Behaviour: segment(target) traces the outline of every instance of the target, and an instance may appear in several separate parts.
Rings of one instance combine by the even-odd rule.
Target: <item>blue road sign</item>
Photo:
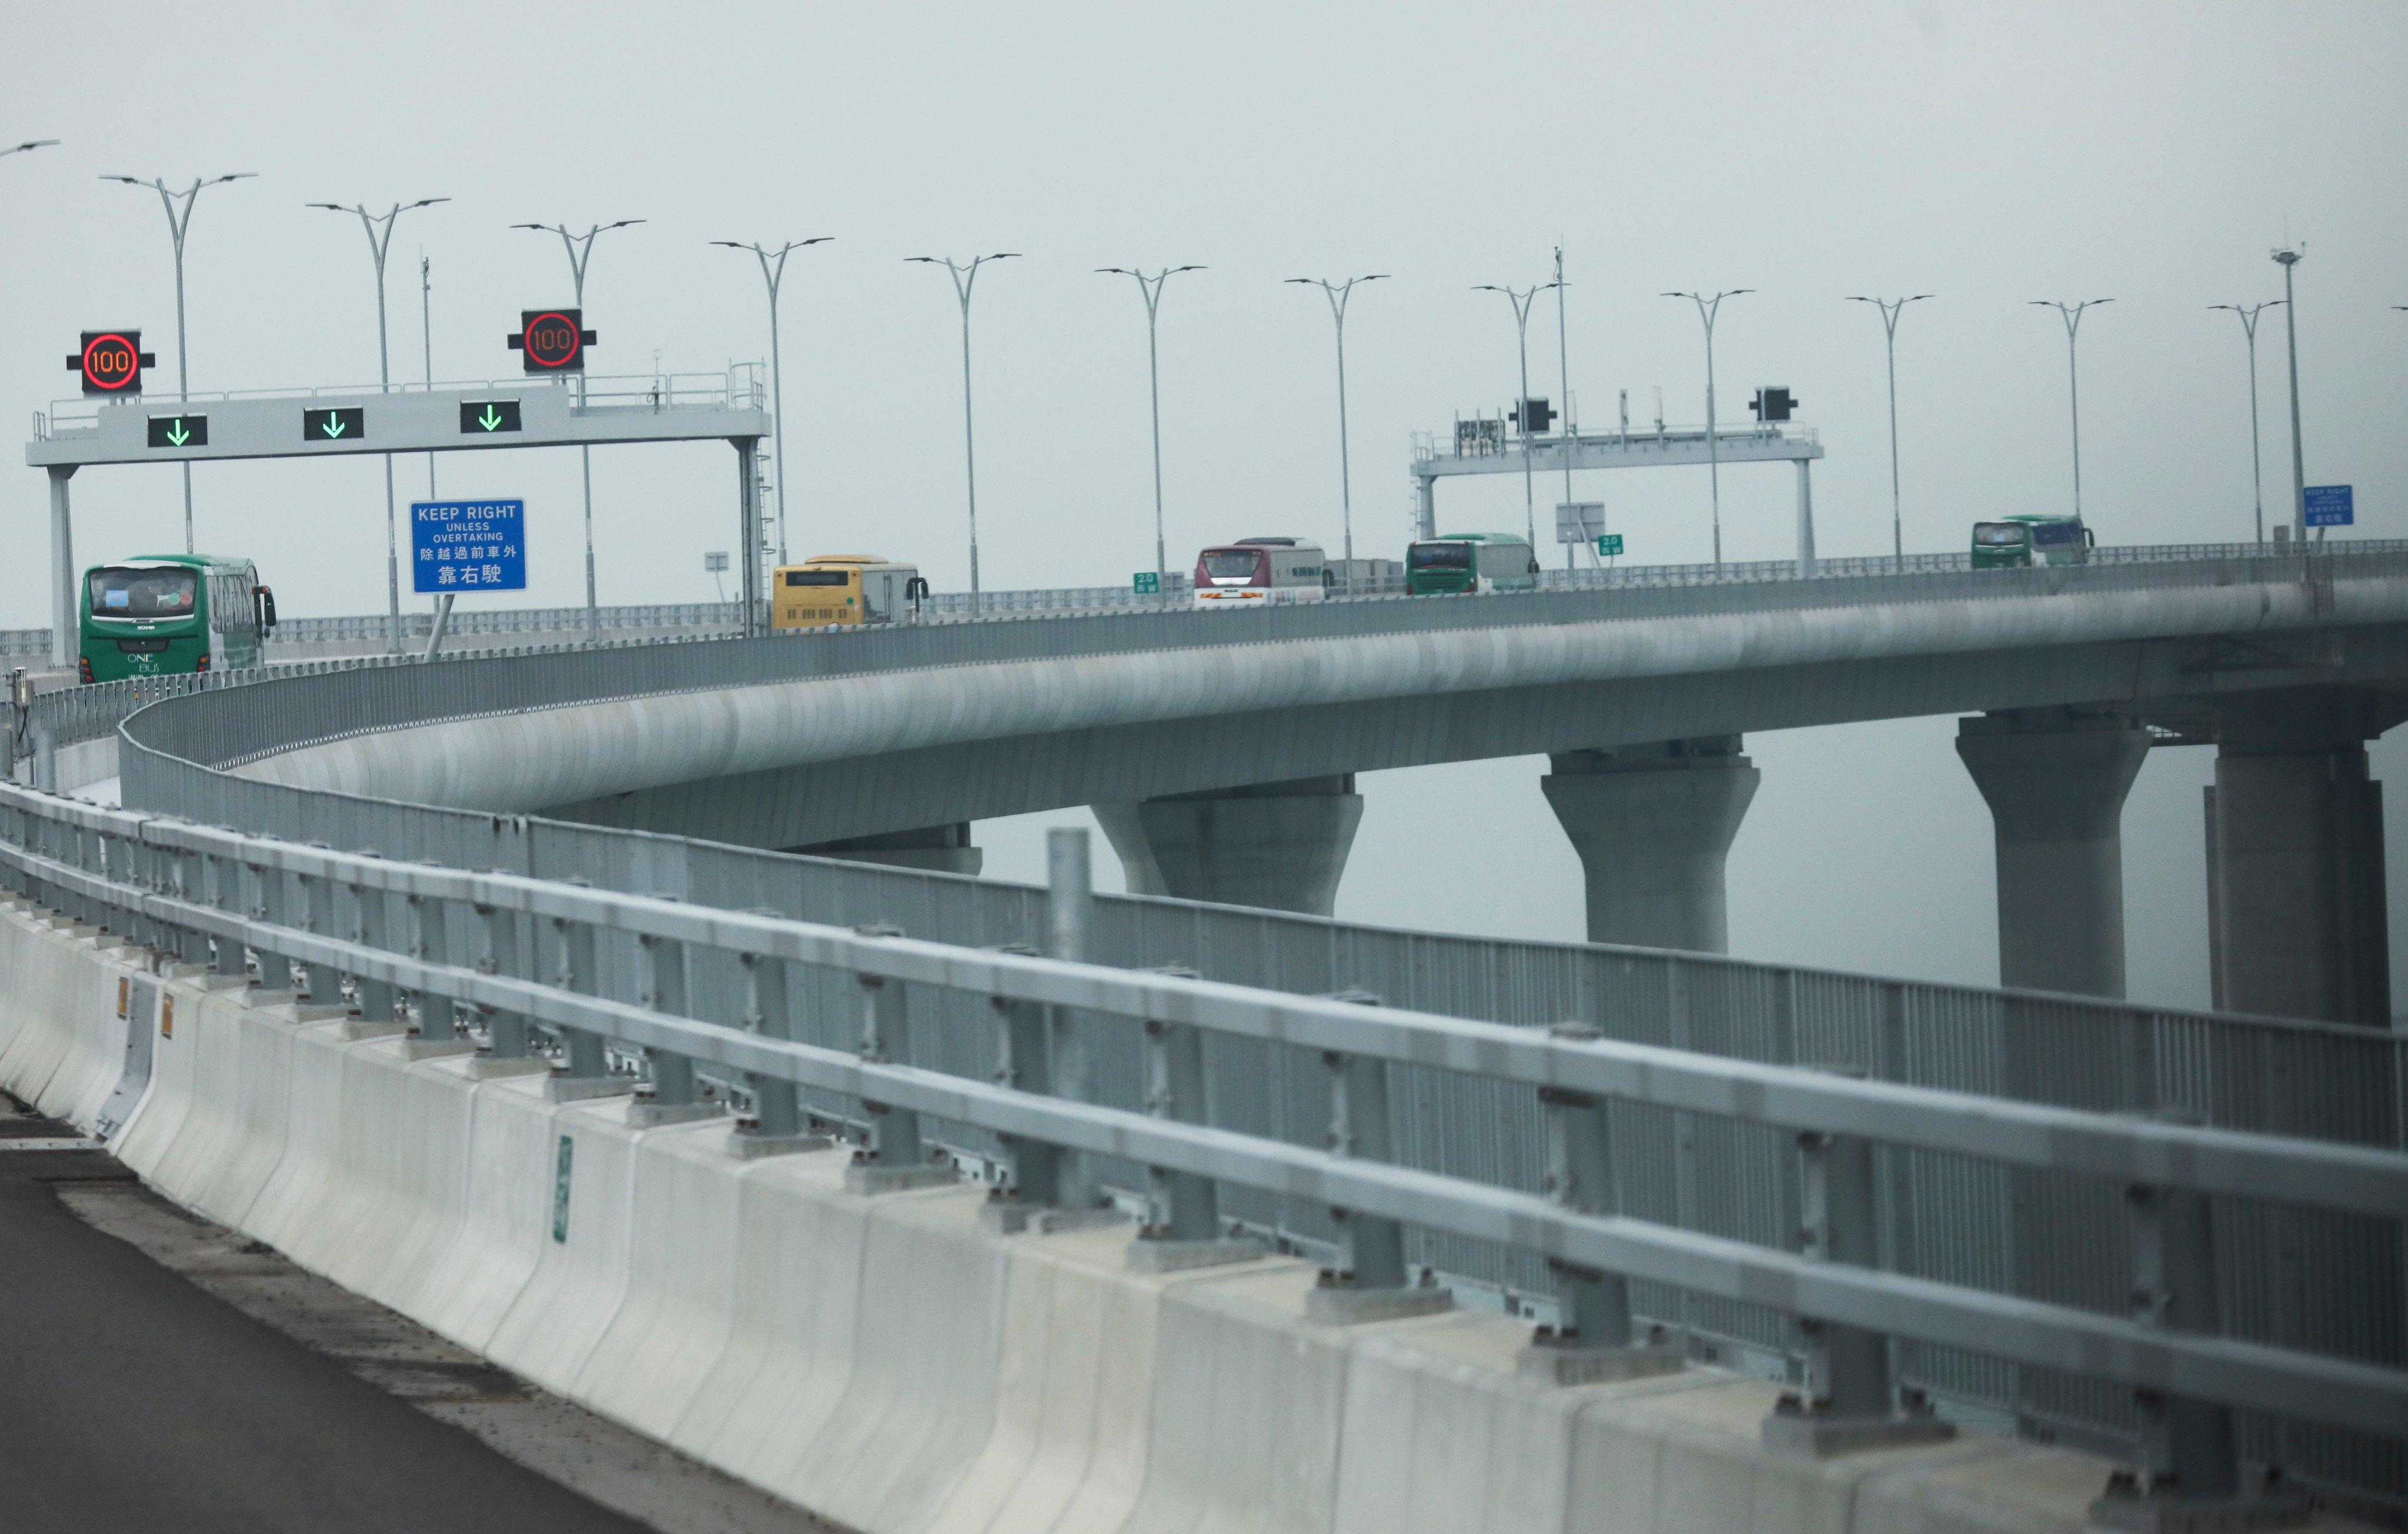
[[[413,591],[423,594],[505,590],[523,591],[526,587],[523,499],[412,502],[410,508]]]
[[[2344,526],[2354,524],[2354,490],[2349,484],[2304,487],[2304,524],[2311,527]]]

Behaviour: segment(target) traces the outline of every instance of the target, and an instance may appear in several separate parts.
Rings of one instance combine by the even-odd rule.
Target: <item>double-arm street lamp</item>
[[[1526,325],[1531,305],[1539,293],[1558,289],[1561,283],[1552,282],[1519,290],[1508,286],[1478,285],[1473,291],[1498,292],[1508,297],[1516,317],[1520,365],[1520,395],[1515,413],[1520,423],[1526,483],[1526,530],[1535,557],[1536,546],[1533,468],[1533,430],[1527,418],[1529,404],[1527,371]]]
[[[600,233],[638,224],[645,220],[623,220],[607,225],[594,224],[582,236],[572,233],[566,225],[514,224],[510,228],[553,233],[561,237],[571,267],[576,305],[582,311],[582,289],[595,240]],[[583,520],[585,580],[587,599],[589,644],[598,645],[600,639],[592,509],[590,446],[580,445],[583,485]],[[580,406],[584,396],[584,378],[580,372],[576,379]]]
[[[1167,605],[1169,597],[1164,523],[1160,442],[1158,361],[1156,335],[1159,298],[1168,276],[1206,269],[1200,265],[1161,269],[1150,278],[1136,268],[1096,268],[1097,273],[1132,276],[1141,290],[1148,316],[1150,383],[1152,394],[1153,452],[1157,554],[1157,589],[1161,602]]]
[[[753,252],[759,260],[767,286],[772,331],[773,451],[775,461],[778,524],[778,565],[787,564],[787,512],[784,493],[789,469],[782,450],[782,431],[785,416],[782,405],[781,366],[778,300],[786,258],[793,251],[826,241],[834,237],[818,237],[799,241],[791,241],[773,251],[759,244],[720,240],[711,244]]]
[[[978,608],[981,589],[976,524],[974,434],[972,417],[969,307],[977,271],[984,263],[1018,258],[1019,252],[1000,252],[972,257],[966,262],[928,256],[907,258],[907,263],[940,265],[948,270],[956,291],[961,320],[964,394],[964,413],[969,550],[969,576],[973,610]]]
[[[1894,300],[1851,295],[1848,301],[1874,303],[1880,310],[1885,327],[1888,371],[1889,429],[1893,475],[1893,514],[1894,557],[1902,572],[1902,519],[1900,506],[1895,360],[1895,337],[1898,321],[1906,304],[1934,297],[1927,294],[1901,297]]]
[[[188,349],[186,342],[184,253],[186,237],[199,191],[206,187],[255,177],[255,173],[232,173],[206,179],[197,179],[183,192],[173,192],[161,178],[147,182],[128,176],[104,175],[102,179],[157,191],[167,217],[173,245],[176,285],[179,401],[189,397]],[[188,460],[181,466],[186,553],[195,552],[191,466]]]
[[[1719,519],[1718,445],[1716,431],[1716,403],[1713,345],[1713,329],[1720,303],[1727,298],[1755,292],[1743,289],[1720,291],[1710,297],[1696,292],[1669,292],[1660,295],[1691,298],[1698,308],[1704,329],[1707,368],[1707,407],[1706,439],[1709,452],[1710,491],[1712,506],[1713,563],[1718,566],[1723,563]]]
[[[2069,373],[2072,451],[2073,512],[2077,521],[2082,517],[2079,440],[2078,389],[2078,368],[2076,365],[2076,342],[2081,317],[2086,308],[2112,302],[2112,297],[2082,301],[2071,305],[2057,301],[2028,301],[2032,307],[2050,307],[2058,310],[2064,322],[2069,346]]]
[[[310,203],[312,208],[357,214],[366,233],[375,269],[380,342],[380,391],[390,391],[390,370],[385,272],[391,237],[399,214],[450,201],[447,197],[423,199],[408,205],[394,204],[385,215],[372,215],[364,204],[349,208],[331,203]],[[395,654],[403,650],[398,585],[398,569],[393,456],[386,452],[384,460],[387,509],[389,599],[389,649]]]
[[[2265,308],[2280,306],[2281,300],[2249,306],[2229,305],[2209,306],[2210,309],[2235,312],[2243,323],[2246,339],[2249,374],[2253,468],[2253,496],[2255,510],[2255,540],[2262,545],[2265,540],[2262,497],[2262,462],[2260,451],[2260,417],[2255,349],[2255,332],[2258,316]]]
[[[1285,280],[1287,283],[1320,287],[1327,299],[1336,326],[1338,394],[1341,479],[1341,504],[1343,523],[1343,556],[1347,562],[1350,581],[1354,557],[1351,528],[1351,474],[1349,457],[1343,336],[1344,321],[1352,288],[1360,283],[1384,280],[1388,274],[1371,274],[1334,283],[1328,280],[1301,278]]]

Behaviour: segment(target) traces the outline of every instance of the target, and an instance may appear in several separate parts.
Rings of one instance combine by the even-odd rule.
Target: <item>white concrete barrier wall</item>
[[[1130,1226],[1002,1239],[981,1227],[978,1189],[944,1188],[867,1198],[844,1192],[842,1151],[743,1162],[725,1154],[726,1121],[642,1131],[626,1124],[626,1099],[555,1106],[526,1077],[475,1081],[461,1058],[409,1063],[395,1039],[360,1041],[179,969],[166,981],[175,1028],[158,1040],[150,1087],[114,1151],[158,1190],[551,1388],[842,1524],[875,1534],[1187,1534],[1226,1528],[1303,1534],[2075,1534],[2110,1469],[2103,1461],[1990,1437],[1824,1463],[1764,1453],[1756,1436],[1775,1388],[1707,1369],[1624,1385],[1546,1389],[1515,1375],[1523,1326],[1477,1312],[1340,1330],[1304,1320],[1311,1268],[1286,1258],[1160,1277],[1125,1269]],[[21,903],[0,913],[0,1084],[50,1112],[91,1111],[114,1084],[126,1045],[116,984],[142,957],[38,918]],[[571,1145],[565,1212],[557,1201],[562,1140]]]

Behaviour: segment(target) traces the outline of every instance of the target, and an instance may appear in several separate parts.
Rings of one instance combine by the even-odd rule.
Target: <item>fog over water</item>
[[[958,310],[943,274],[905,257],[1021,251],[981,275],[974,301],[982,571],[989,588],[1119,582],[1154,559],[1144,314],[1132,282],[1094,267],[1202,264],[1170,280],[1160,317],[1164,473],[1171,560],[1238,535],[1340,536],[1330,316],[1319,294],[1283,279],[1393,273],[1356,294],[1347,329],[1356,550],[1394,556],[1410,534],[1410,437],[1507,404],[1518,381],[1511,312],[1474,285],[1543,282],[1565,251],[1567,358],[1551,296],[1532,312],[1531,388],[1599,423],[1704,418],[1704,355],[1696,310],[1664,290],[1738,288],[1715,332],[1721,417],[1742,420],[1756,387],[1788,385],[1829,452],[1813,469],[1823,553],[1888,551],[1889,446],[1881,323],[1849,294],[1933,294],[1900,323],[1899,424],[1907,549],[1956,549],[1977,517],[2070,507],[2066,336],[2042,299],[2114,298],[2081,328],[2083,508],[2105,543],[2243,539],[2252,527],[2247,380],[2240,324],[2207,306],[2280,297],[2271,246],[2304,238],[2298,322],[2308,481],[2356,485],[2359,538],[2408,537],[2408,204],[2407,13],[2394,4],[1864,4],[1820,6],[1050,6],[56,7],[12,11],[0,54],[0,142],[59,137],[64,146],[0,159],[0,392],[21,424],[70,391],[62,362],[81,329],[138,324],[174,390],[176,300],[159,198],[98,178],[259,174],[201,194],[186,259],[194,390],[277,389],[377,378],[376,305],[359,222],[306,204],[453,199],[402,217],[388,280],[395,377],[512,378],[503,338],[521,308],[569,296],[560,241],[510,223],[648,222],[600,237],[585,294],[596,371],[716,373],[769,351],[758,266],[708,241],[835,238],[792,257],[782,299],[792,553],[864,551],[916,560],[940,590],[966,585]],[[1978,982],[1996,978],[1989,820],[1938,718],[1765,734],[1747,740],[1765,780],[1730,859],[1732,943],[1746,955]],[[1558,939],[1582,933],[1579,868],[1524,759],[1370,774],[1341,917]],[[351,462],[204,466],[194,477],[202,548],[256,557],[287,615],[377,612],[385,604],[382,470]],[[595,455],[601,600],[710,600],[703,553],[734,541],[728,450],[708,443]],[[2210,751],[2157,753],[2125,816],[2132,993],[2171,1004],[2207,1000],[2200,793]],[[442,492],[526,498],[532,585],[488,606],[581,601],[577,458],[562,450],[447,459]],[[180,547],[180,480],[166,466],[79,476],[77,552],[86,562]],[[1638,563],[1708,558],[1708,476],[1683,468],[1587,476]],[[48,623],[43,476],[0,474],[0,628]],[[1791,472],[1746,465],[1722,476],[1726,555],[1782,558],[1792,546]],[[2286,507],[2290,446],[2280,308],[2261,331],[2264,452],[2272,514]],[[1524,487],[1506,476],[1440,487],[1442,523],[1520,527]],[[1039,878],[1043,825],[1084,818],[1069,810],[980,825],[992,874]],[[2397,739],[2375,748],[2377,776],[2408,781]],[[2393,866],[2408,866],[2408,811],[2394,800]],[[425,494],[426,465],[405,460],[400,494]],[[421,256],[431,263],[431,326],[422,334]],[[1542,530],[1563,482],[1537,486]]]

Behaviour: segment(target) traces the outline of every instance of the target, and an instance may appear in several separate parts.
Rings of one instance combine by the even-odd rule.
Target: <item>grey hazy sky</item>
[[[567,295],[561,249],[512,222],[651,220],[603,238],[586,291],[601,371],[714,371],[767,351],[758,270],[707,240],[838,237],[791,264],[785,325],[796,552],[862,549],[917,560],[941,588],[964,583],[956,315],[944,278],[906,255],[1024,251],[981,279],[976,308],[983,572],[995,587],[1115,581],[1152,561],[1142,308],[1100,265],[1207,264],[1173,282],[1163,310],[1164,450],[1172,558],[1233,535],[1339,533],[1328,315],[1286,276],[1396,273],[1359,296],[1349,329],[1358,552],[1395,552],[1407,535],[1409,436],[1504,403],[1515,387],[1511,316],[1475,283],[1540,281],[1566,248],[1572,394],[1593,425],[1629,390],[1633,419],[1703,417],[1703,365],[1696,315],[1660,289],[1742,286],[1716,336],[1724,416],[1766,381],[1791,385],[1830,450],[1815,479],[1824,552],[1883,551],[1890,514],[1879,322],[1846,294],[1934,292],[1900,330],[1901,424],[1909,549],[1956,548],[1978,515],[2064,506],[2069,495],[2063,330],[2028,299],[2114,297],[2083,326],[2085,508],[2108,542],[2234,538],[2249,529],[2246,380],[2239,324],[2205,306],[2278,296],[2271,245],[2305,238],[2300,342],[2309,480],[2357,485],[2362,537],[2408,534],[2408,312],[2402,183],[2408,14],[2394,5],[1874,4],[1817,6],[767,6],[57,7],[12,14],[0,66],[0,139],[62,137],[65,147],[0,160],[0,381],[21,422],[68,391],[62,360],[84,326],[141,324],[172,387],[175,315],[158,199],[94,177],[261,173],[203,194],[188,259],[194,388],[251,390],[374,379],[374,302],[359,226],[304,203],[454,198],[403,221],[390,279],[396,374],[422,374],[418,257],[432,259],[436,376],[507,377],[516,310]],[[1733,940],[1743,953],[1979,981],[1993,976],[1987,828],[1940,720],[1753,738],[1767,781],[1733,857]],[[1579,931],[1577,871],[1522,761],[1379,777],[1340,912],[1383,921],[1564,937]],[[383,598],[380,473],[369,462],[208,467],[194,477],[203,546],[255,556],[291,614],[375,611]],[[604,601],[707,598],[702,552],[733,541],[725,449],[695,446],[596,457]],[[2135,991],[2172,1002],[2205,998],[2198,796],[2206,753],[2154,761],[2127,817]],[[573,454],[452,459],[444,492],[526,496],[536,605],[579,597]],[[79,477],[79,552],[90,559],[175,546],[181,526],[176,475],[164,467]],[[1705,476],[1674,471],[1591,482],[1641,561],[1705,557]],[[1,478],[0,626],[46,623],[40,476]],[[1770,466],[1725,476],[1726,551],[1736,559],[1787,552],[1790,479]],[[1426,839],[1477,805],[1523,833],[1512,858],[1440,867]],[[2261,357],[2269,478],[2282,505],[2288,453],[2277,309]],[[1442,522],[1518,525],[1518,481],[1444,488]],[[1033,822],[984,827],[996,871],[1034,875]],[[1534,393],[1557,394],[1554,309],[1533,319]]]

